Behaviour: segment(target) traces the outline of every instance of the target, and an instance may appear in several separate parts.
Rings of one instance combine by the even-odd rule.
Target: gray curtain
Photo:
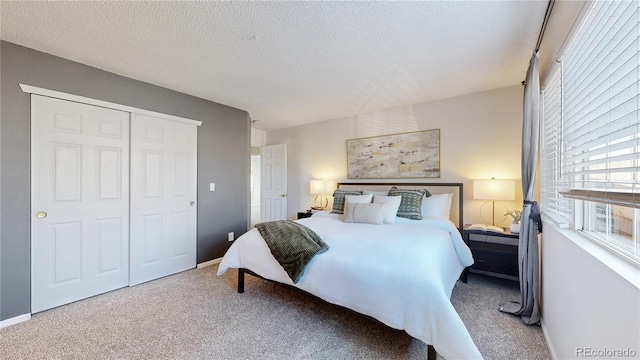
[[[540,92],[538,62],[538,53],[534,51],[525,80],[522,143],[522,157],[521,162],[523,198],[524,202],[522,211],[521,226],[519,237],[519,274],[521,298],[520,302],[511,302],[500,304],[500,311],[519,315],[525,324],[536,324],[540,321],[539,304],[539,261],[538,232],[542,230],[538,205],[533,199],[538,155],[539,137],[539,126]]]

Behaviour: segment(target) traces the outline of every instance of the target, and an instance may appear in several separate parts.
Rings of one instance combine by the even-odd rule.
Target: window
[[[603,245],[640,264],[640,129],[639,112],[640,64],[639,43],[640,26],[639,1],[599,1],[594,2],[551,74],[543,92],[541,159],[541,207],[546,219],[562,226],[572,226]]]
[[[572,203],[559,193],[567,187],[563,184],[561,175],[562,157],[562,119],[563,115],[562,108],[562,70],[560,66],[553,75],[544,90],[542,98],[543,107],[542,111],[543,125],[541,132],[541,181],[542,185],[540,190],[541,198],[541,208],[548,217],[562,227],[566,227],[572,211]]]
[[[583,231],[587,232],[590,236],[624,253],[636,256],[640,254],[638,247],[637,235],[640,218],[637,209],[593,202],[583,202],[584,207],[583,211],[584,215]]]

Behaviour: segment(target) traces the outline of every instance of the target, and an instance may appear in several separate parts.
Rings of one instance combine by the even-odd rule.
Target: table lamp
[[[477,200],[490,200],[492,203],[492,225],[495,225],[495,201],[511,201],[515,200],[515,180],[509,179],[497,179],[493,178],[491,179],[482,179],[474,180],[473,198]]]
[[[335,181],[324,180],[310,180],[310,194],[316,195],[314,199],[314,206],[312,206],[312,209],[319,210],[325,209],[328,205],[328,198],[323,195],[331,195],[337,186]]]

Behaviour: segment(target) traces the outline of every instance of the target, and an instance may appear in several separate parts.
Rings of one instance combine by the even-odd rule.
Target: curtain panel
[[[519,274],[521,298],[520,302],[509,302],[500,304],[500,311],[520,316],[525,324],[536,324],[540,321],[539,300],[539,259],[538,232],[542,230],[538,205],[533,199],[538,155],[540,124],[539,110],[540,106],[540,90],[538,64],[538,52],[534,51],[529,66],[525,82],[523,114],[522,149],[521,167],[522,175],[523,203],[518,253],[519,257]]]

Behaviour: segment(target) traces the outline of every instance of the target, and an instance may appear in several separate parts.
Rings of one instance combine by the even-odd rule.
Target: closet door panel
[[[59,286],[73,282],[79,282],[82,278],[82,222],[66,222],[64,223],[50,224],[53,231],[51,239],[51,246],[53,250],[51,259],[53,272],[51,285],[55,286]]]
[[[104,275],[113,272],[123,271],[126,270],[126,261],[124,261],[122,254],[128,252],[125,245],[126,241],[122,237],[123,233],[126,233],[126,229],[123,229],[123,225],[122,218],[109,218],[105,219],[97,219],[98,226],[99,250],[100,257],[99,262],[98,275]]]
[[[129,205],[128,183],[129,179],[129,113],[32,94],[31,191],[31,226],[32,314],[44,310],[128,285]]]
[[[122,175],[123,162],[122,155],[122,151],[120,148],[96,147],[96,180],[98,199],[102,201],[121,200],[123,182]]]
[[[140,242],[142,246],[139,248],[136,247],[132,253],[136,258],[139,254],[141,258],[140,266],[143,268],[157,264],[162,260],[163,236],[163,228],[162,213],[156,214],[149,213],[149,214],[142,215],[143,225],[144,226],[141,240]],[[136,240],[133,245],[137,244]]]
[[[197,154],[197,126],[139,114],[132,114],[131,131],[131,231],[130,284],[133,285],[196,267],[196,216]]]

